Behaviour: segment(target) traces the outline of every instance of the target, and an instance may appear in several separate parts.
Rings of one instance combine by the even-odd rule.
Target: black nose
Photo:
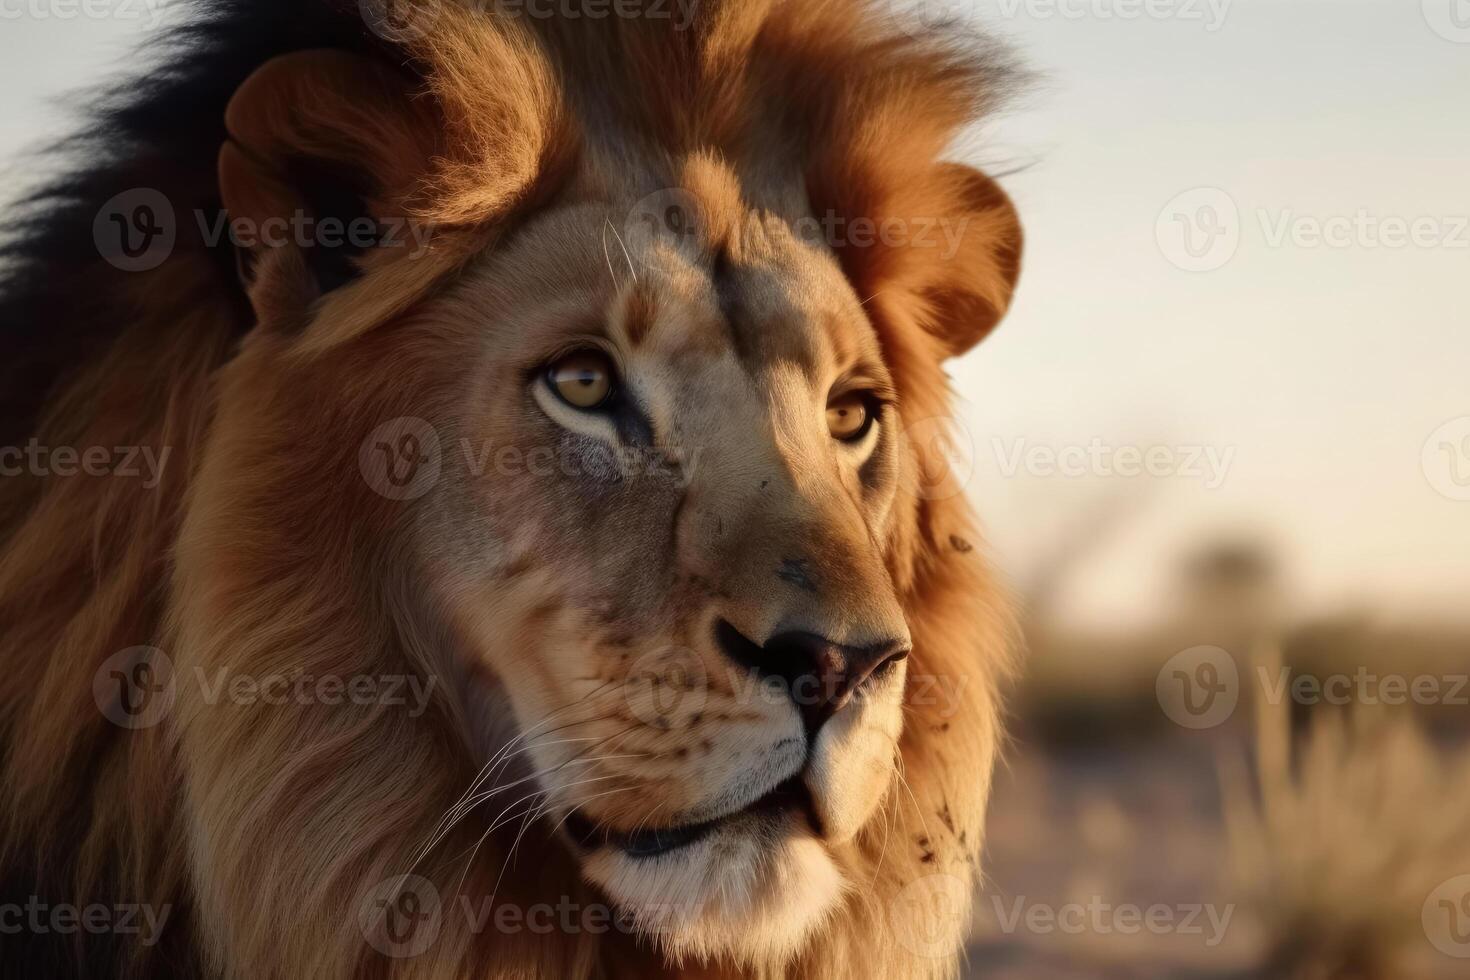
[[[778,634],[762,645],[751,641],[722,618],[716,625],[716,640],[726,655],[739,664],[753,670],[764,679],[779,680],[801,713],[808,734],[813,737],[825,722],[855,698],[868,679],[885,673],[908,655],[910,649],[907,641],[887,640],[861,647],[843,645],[813,633],[795,631]]]

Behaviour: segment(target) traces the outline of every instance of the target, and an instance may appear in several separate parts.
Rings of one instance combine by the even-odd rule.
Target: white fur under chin
[[[639,931],[653,939],[667,956],[676,961],[725,955],[744,965],[775,966],[789,960],[830,915],[847,885],[825,847],[810,833],[785,820],[778,826],[764,818],[721,828],[706,838],[662,857],[635,859],[616,851],[600,851],[585,863],[585,872],[634,918]]]

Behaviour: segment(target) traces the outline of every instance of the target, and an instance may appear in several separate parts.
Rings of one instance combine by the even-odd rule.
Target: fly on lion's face
[[[865,311],[832,256],[799,239],[777,214],[758,214],[714,246],[608,232],[608,206],[584,204],[542,214],[444,300],[466,321],[501,323],[514,348],[486,341],[471,400],[462,406],[463,439],[523,448],[548,447],[559,462],[536,476],[492,472],[467,481],[456,497],[465,513],[445,515],[494,559],[451,586],[475,654],[489,661],[520,726],[518,746],[588,876],[677,947],[681,934],[757,931],[763,944],[795,942],[827,911],[844,885],[828,850],[848,842],[880,806],[894,778],[910,634],[886,565],[883,545],[900,483],[900,439],[892,382]],[[664,460],[665,466],[629,468],[619,462],[641,452]],[[498,623],[493,634],[476,631],[476,622]]]

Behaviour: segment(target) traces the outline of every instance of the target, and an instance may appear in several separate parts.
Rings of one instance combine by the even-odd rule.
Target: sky
[[[995,546],[1022,578],[1053,537],[1106,513],[1112,529],[1073,589],[1074,608],[1097,619],[1146,615],[1182,547],[1221,534],[1258,534],[1280,545],[1286,573],[1305,608],[1461,609],[1470,590],[1470,500],[1470,393],[1470,103],[1470,3],[1397,0],[1242,0],[1214,8],[1187,0],[1152,7],[1165,16],[1124,19],[1129,0],[1019,3],[985,0],[974,17],[1013,41],[1044,78],[1027,101],[975,138],[976,158],[1023,168],[1005,181],[1028,228],[1026,267],[1015,305],[1003,327],[954,372],[979,449],[975,492]],[[1222,481],[1190,477],[1182,457],[1173,476],[1150,478],[1007,475],[1020,437],[1041,445],[1200,446],[1231,458]],[[1004,463],[993,450],[997,435],[1010,452]]]
[[[1024,270],[1013,309],[995,334],[952,368],[960,434],[954,450],[997,562],[1021,590],[1082,536],[1093,543],[1062,589],[1064,614],[1082,624],[1115,627],[1157,617],[1181,556],[1206,541],[1246,535],[1279,548],[1285,576],[1303,614],[1355,608],[1394,616],[1461,611],[1470,588],[1470,36],[1470,0],[892,0],[879,3],[903,24],[948,14],[1010,42],[1037,76],[1007,111],[968,134],[954,154],[998,176],[1018,207],[1027,235]],[[130,45],[178,15],[159,0],[0,0],[0,197],[11,197],[31,175],[25,152],[70,128],[56,97],[127,66]]]

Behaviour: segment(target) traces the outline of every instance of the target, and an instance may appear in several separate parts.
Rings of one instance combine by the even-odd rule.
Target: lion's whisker
[[[631,257],[623,240],[615,227],[611,224],[610,219],[605,219],[607,222],[607,227],[612,231],[615,238],[619,244],[629,268],[630,274],[635,284],[639,281]]]
[[[471,800],[485,780],[491,778],[514,757],[536,746],[520,744],[537,734],[536,730],[572,710],[587,706],[585,700],[554,712],[531,728],[508,741],[480,771],[462,796],[443,815],[416,856],[413,863],[415,867],[463,816],[467,808],[475,805]],[[550,735],[578,725],[594,723],[602,718],[593,718],[568,723],[539,734]],[[615,682],[608,681],[587,695],[588,699],[596,698]]]

